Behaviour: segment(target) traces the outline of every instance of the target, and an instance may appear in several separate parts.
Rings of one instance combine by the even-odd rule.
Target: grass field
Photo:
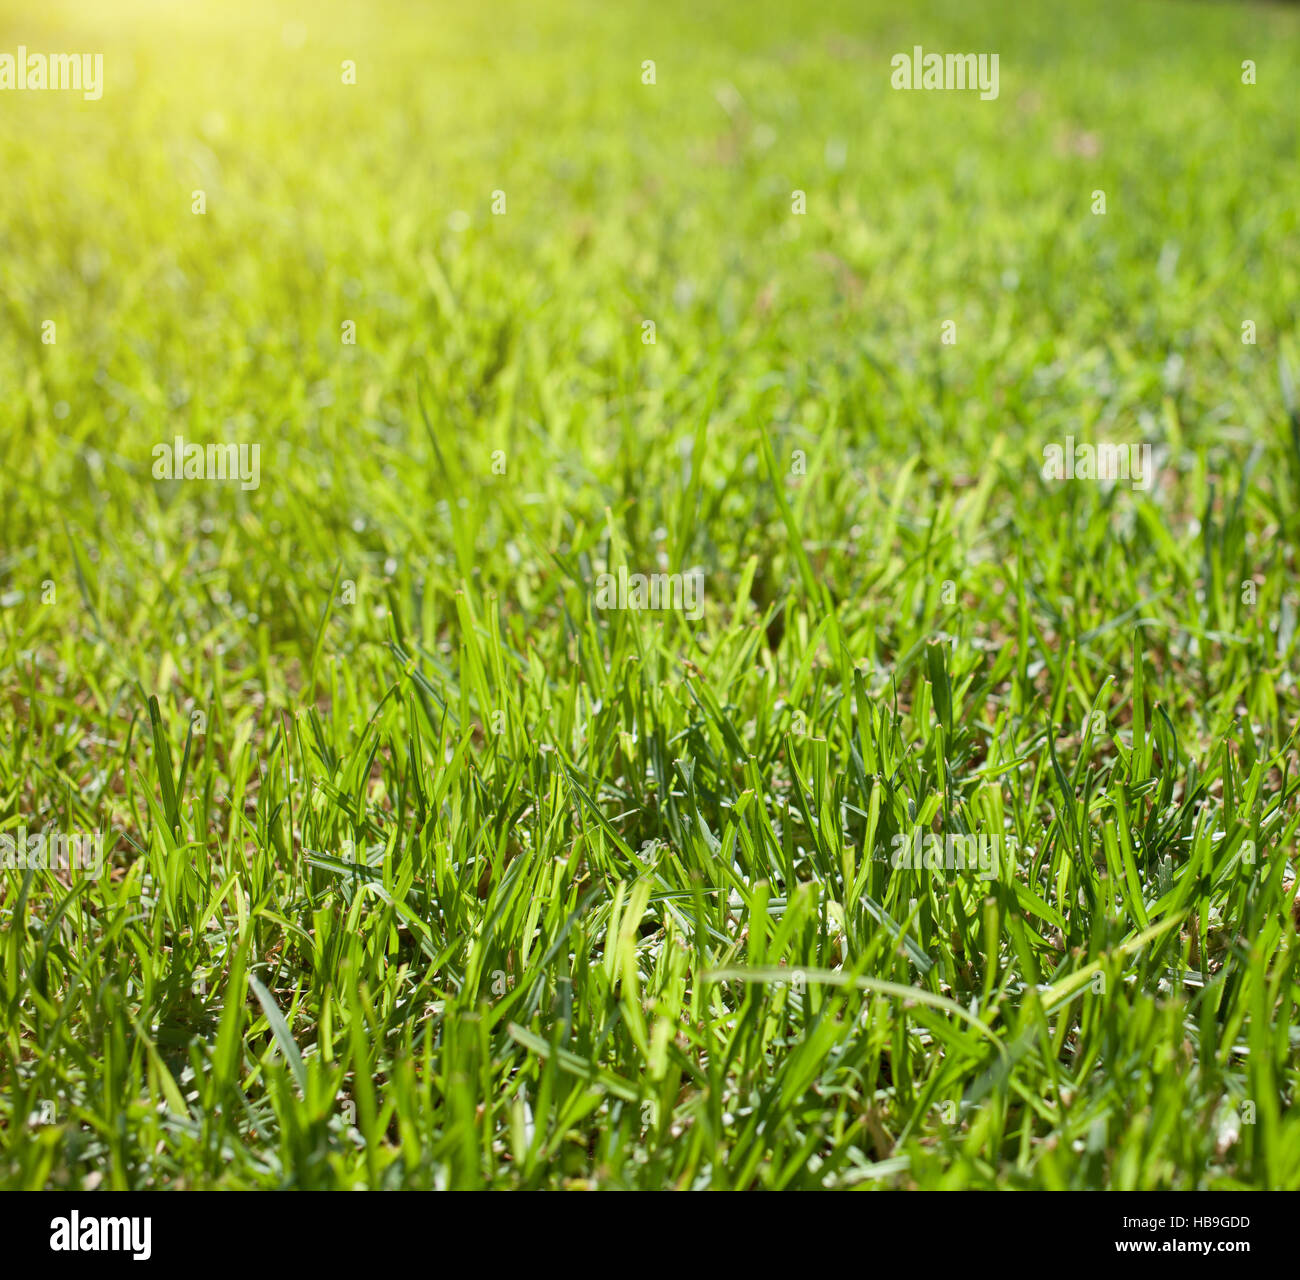
[[[1171,3],[661,4],[23,3],[0,3],[0,51],[102,52],[103,93],[0,91],[0,836],[0,1185],[11,1187],[1300,1188],[1297,861],[1300,228],[1296,219],[1300,10],[1272,5]],[[891,89],[891,57],[915,48],[999,54],[999,95]],[[1079,442],[1133,446],[1142,481],[1051,478],[1044,459]],[[38,837],[103,837],[103,868],[43,868],[15,852]],[[166,478],[192,445],[244,446],[245,478]],[[619,573],[679,575],[669,608],[609,608]]]

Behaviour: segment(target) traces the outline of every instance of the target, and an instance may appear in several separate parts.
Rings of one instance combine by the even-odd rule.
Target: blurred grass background
[[[1176,445],[1203,432],[1242,449],[1261,441],[1291,475],[1275,359],[1294,332],[1297,14],[1279,7],[1158,3],[827,5],[796,16],[783,6],[446,5],[7,4],[0,47],[104,52],[105,97],[9,92],[0,102],[0,280],[7,492],[0,537],[27,574],[41,531],[70,518],[84,533],[124,527],[153,538],[220,516],[259,556],[291,522],[321,562],[294,571],[328,577],[335,554],[377,565],[399,544],[429,553],[432,451],[415,402],[425,386],[436,428],[469,477],[488,475],[493,448],[511,452],[511,493],[544,493],[562,473],[565,505],[590,517],[625,505],[634,545],[665,522],[662,504],[702,399],[710,398],[721,437],[762,398],[764,413],[807,441],[825,437],[829,404],[848,396],[842,449],[866,465],[916,454],[938,484],[977,470],[995,437],[1036,468],[1043,443],[1087,424],[1147,439],[1173,396]],[[149,479],[150,447],[176,434],[261,441],[265,482],[254,495],[208,487],[181,500]],[[919,43],[929,50],[999,52],[1000,95],[892,92],[888,58]],[[478,536],[493,543],[524,516],[489,503]],[[259,579],[274,602],[287,604],[279,573]],[[938,347],[939,324],[957,321],[958,346]],[[1258,61],[1258,85],[1241,85],[1241,60]],[[807,191],[807,216],[791,217],[792,190]],[[1241,320],[1258,325],[1258,347],[1241,345]],[[42,320],[57,321],[58,345],[41,345]],[[1094,189],[1106,190],[1108,215],[1089,213]],[[642,319],[656,321],[656,346],[640,344]],[[641,84],[642,59],[656,60],[657,85]],[[489,213],[493,190],[506,192],[507,216]],[[340,344],[342,321],[356,322],[357,346]],[[357,85],[342,84],[342,60],[356,61]],[[207,215],[190,212],[196,189],[206,192]],[[492,573],[477,557],[461,573]]]

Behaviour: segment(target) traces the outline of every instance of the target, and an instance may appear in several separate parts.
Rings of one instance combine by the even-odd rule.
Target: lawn
[[[1300,474],[1299,9],[1259,3],[926,1],[922,3],[340,3],[1,2],[0,53],[102,53],[100,91],[0,89],[0,1186],[35,1188],[1300,1188],[1297,869]],[[997,91],[892,88],[892,58],[930,52],[998,55]]]

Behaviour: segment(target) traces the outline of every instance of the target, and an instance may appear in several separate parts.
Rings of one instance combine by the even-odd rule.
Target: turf
[[[0,1184],[8,1187],[1298,1188],[1296,636],[1300,477],[1296,69],[1300,12],[1268,5],[1155,3],[683,4],[340,5],[48,4],[0,9],[0,50],[103,51],[104,95],[0,92],[0,449],[0,833],[103,833],[105,870],[0,870]],[[1000,94],[891,90],[890,57],[915,47],[1000,54]],[[1044,476],[1044,449],[1068,439],[1151,446],[1147,486]],[[260,447],[260,482],[154,478],[175,438]],[[702,574],[701,609],[601,608],[601,574]],[[894,866],[897,849],[972,834],[1001,855],[983,869]]]

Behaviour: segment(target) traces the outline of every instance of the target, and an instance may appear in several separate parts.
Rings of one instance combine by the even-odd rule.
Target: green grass
[[[25,1187],[1300,1188],[1300,978],[1295,921],[1300,470],[1296,81],[1300,12],[1272,6],[1173,3],[706,6],[317,4],[301,29],[289,5],[49,4],[0,9],[0,50],[103,51],[105,96],[0,93],[0,451],[0,832],[105,832],[106,874],[0,870],[0,1184]],[[1000,54],[1000,96],[891,91],[889,57],[912,48]],[[1152,486],[1043,479],[1043,449],[1066,438],[1151,444]],[[185,440],[260,444],[261,485],[154,479],[153,446]],[[596,608],[597,575],[703,571],[704,616]],[[995,876],[892,866],[893,839],[919,832],[1014,839]]]

